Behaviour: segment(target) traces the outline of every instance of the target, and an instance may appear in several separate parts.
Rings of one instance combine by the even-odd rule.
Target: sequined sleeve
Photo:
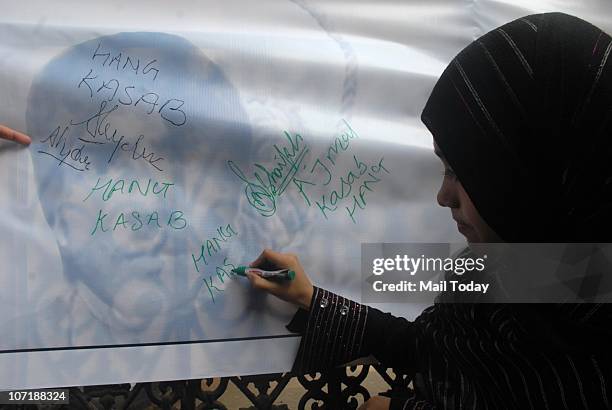
[[[291,331],[298,332],[303,334],[293,368],[294,372],[303,373],[324,369],[346,363],[365,355],[362,343],[369,310],[368,306],[363,305],[321,288],[315,286],[310,311],[299,310],[287,327]]]

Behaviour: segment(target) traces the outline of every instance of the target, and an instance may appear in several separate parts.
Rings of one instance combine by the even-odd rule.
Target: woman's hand
[[[313,285],[298,260],[297,256],[293,254],[275,252],[266,248],[260,255],[250,266],[268,270],[277,269],[289,269],[295,271],[295,276],[293,280],[281,283],[265,279],[253,273],[246,273],[253,287],[264,290],[286,301],[294,304],[306,310],[310,310],[310,305],[313,293]]]
[[[388,410],[390,405],[391,399],[387,397],[381,396],[374,396],[362,404],[357,410]]]
[[[31,142],[31,138],[27,135],[0,124],[0,138],[3,139],[14,141],[21,144],[25,145],[29,145]]]

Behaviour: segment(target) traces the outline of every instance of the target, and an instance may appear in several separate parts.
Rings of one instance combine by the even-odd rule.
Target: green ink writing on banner
[[[374,192],[374,185],[382,180],[383,172],[389,174],[390,172],[384,163],[384,158],[380,159],[377,164],[367,163],[353,154],[353,160],[348,170],[344,172],[338,161],[341,154],[350,150],[352,140],[360,137],[347,121],[343,120],[346,130],[335,138],[325,152],[324,156],[316,158],[310,169],[308,178],[301,176],[294,176],[292,183],[309,207],[314,203],[325,219],[329,219],[329,215],[338,211],[343,205],[351,221],[356,224],[356,213],[359,209],[363,210],[367,205],[367,192]],[[328,186],[330,184],[334,189],[327,193],[319,194],[318,199],[313,199],[312,191],[315,187]]]
[[[225,257],[221,266],[215,266],[215,275],[209,275],[203,279],[206,285],[208,292],[214,304],[215,302],[215,293],[224,291],[221,289],[215,283],[220,282],[219,286],[224,284],[226,279],[232,278],[237,275],[231,270],[237,267],[233,264],[228,262],[226,257]]]
[[[285,130],[284,134],[289,145],[273,145],[274,154],[273,159],[277,161],[271,167],[258,163],[253,164],[254,172],[250,179],[241,168],[231,160],[227,162],[229,168],[245,185],[244,191],[250,205],[258,211],[262,216],[269,217],[274,215],[276,211],[276,200],[283,194],[295,175],[300,171],[304,158],[310,149],[303,143],[303,137],[299,134],[291,134]]]
[[[325,218],[328,218],[327,212],[337,210],[339,202],[350,195],[354,182],[366,173],[368,169],[367,165],[363,162],[357,159],[356,155],[353,156],[355,167],[356,168],[351,170],[345,175],[339,178],[339,187],[335,190],[331,191],[330,195],[323,194],[320,200],[316,201],[315,202]]]
[[[367,192],[374,192],[374,185],[382,180],[382,173],[390,173],[382,157],[376,164],[359,158],[354,153],[348,170],[341,165],[340,159],[347,157],[342,161],[350,161],[348,156],[354,143],[359,136],[347,120],[342,119],[344,130],[335,136],[330,144],[319,157],[305,159],[310,149],[301,135],[284,132],[286,138],[285,145],[273,144],[275,162],[271,167],[260,163],[253,164],[252,176],[248,176],[234,161],[228,161],[229,168],[245,185],[244,191],[250,205],[258,211],[260,215],[267,217],[275,215],[277,208],[277,201],[291,184],[309,207],[314,203],[325,219],[329,219],[329,215],[344,207],[353,223],[356,223],[356,213],[358,209],[365,209],[367,202]],[[197,270],[197,260],[206,263],[203,246],[199,259],[193,258]],[[329,187],[334,188],[321,195],[320,187]]]
[[[325,155],[315,159],[306,177],[302,176],[294,176],[293,183],[308,206],[312,204],[310,192],[317,186],[328,186],[332,181],[335,173],[337,173],[337,161],[340,155],[349,149],[352,140],[360,137],[347,121],[343,119],[342,121],[346,127],[344,131],[335,137],[333,141],[325,151]],[[336,204],[340,199],[338,191],[330,193],[330,198],[325,198],[323,202],[319,207],[323,209],[324,216],[327,220],[327,211],[334,209],[334,205],[330,205],[324,202],[330,199]],[[307,166],[304,166],[303,170],[307,170]]]
[[[101,198],[104,202],[109,201],[116,192],[120,194],[132,194],[132,193],[146,197],[151,193],[153,196],[157,196],[166,199],[170,187],[174,186],[176,184],[169,182],[161,182],[155,181],[149,178],[145,184],[135,179],[131,180],[117,179],[113,181],[113,177],[102,183],[99,177],[96,183],[89,193],[83,200],[83,202],[87,201],[96,191],[101,191]]]
[[[222,292],[225,290],[219,288],[213,284],[213,277],[211,276],[207,278],[204,278],[204,282],[212,299],[213,303],[215,303],[215,296],[214,296],[216,292]]]
[[[198,264],[202,263],[208,266],[208,260],[222,250],[222,245],[238,235],[237,230],[236,232],[230,223],[225,226],[221,226],[216,230],[216,234],[212,237],[203,242],[200,248],[199,254],[196,258],[196,254],[190,254],[196,271],[200,272],[201,266]]]
[[[364,210],[367,204],[366,195],[367,192],[374,192],[374,185],[382,180],[378,177],[376,175],[383,171],[390,175],[389,171],[383,164],[384,157],[379,160],[378,165],[371,166],[370,170],[361,182],[357,192],[352,197],[353,200],[352,207],[345,207],[346,210],[353,223],[356,223],[355,216],[355,212],[359,209]]]
[[[174,230],[182,230],[187,226],[187,222],[182,211],[178,210],[171,211],[166,218],[162,219],[163,227],[160,223],[160,216],[158,211],[147,212],[142,214],[138,211],[126,212],[121,212],[115,217],[109,217],[109,213],[105,212],[100,209],[94,226],[90,234],[92,236],[99,232],[106,232],[110,230],[114,231],[120,229],[138,231],[145,226],[157,229],[168,227]],[[110,219],[106,220],[107,216]]]
[[[342,120],[347,127],[347,132],[343,133],[335,138],[334,141],[327,151],[326,159],[333,165],[335,165],[336,156],[337,156],[339,152],[346,151],[350,144],[350,140],[354,138],[358,138],[357,134],[345,119]]]
[[[298,191],[303,197],[309,207],[311,204],[311,202],[305,189],[304,190],[304,185],[315,186],[316,184],[312,182],[307,181],[298,179],[297,177],[294,177],[293,180],[294,185],[297,187]]]

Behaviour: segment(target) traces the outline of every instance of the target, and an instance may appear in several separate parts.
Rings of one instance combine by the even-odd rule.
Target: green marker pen
[[[240,266],[231,270],[233,272],[241,276],[247,276],[246,273],[249,272],[256,274],[263,278],[270,280],[293,280],[295,277],[295,271],[287,269],[283,269],[272,271],[262,270],[262,269],[243,266]]]

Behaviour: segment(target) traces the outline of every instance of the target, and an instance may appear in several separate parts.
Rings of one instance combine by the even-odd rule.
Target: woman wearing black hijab
[[[438,197],[439,204],[448,208],[469,242],[609,242],[612,217],[612,62],[608,61],[612,46],[612,37],[587,22],[563,13],[530,15],[497,28],[470,44],[450,63],[435,86],[421,117],[434,136],[436,152],[447,167]],[[312,285],[294,256],[265,250],[253,266],[266,262],[298,271],[295,282],[282,286],[250,274],[251,283],[301,307],[288,328],[304,333],[293,369],[298,372],[321,370],[372,354],[384,365],[414,374],[414,397],[403,399],[369,401],[363,408],[516,408],[549,409],[612,408],[612,310],[608,304],[541,305],[495,304],[434,304],[412,322],[357,303]]]

